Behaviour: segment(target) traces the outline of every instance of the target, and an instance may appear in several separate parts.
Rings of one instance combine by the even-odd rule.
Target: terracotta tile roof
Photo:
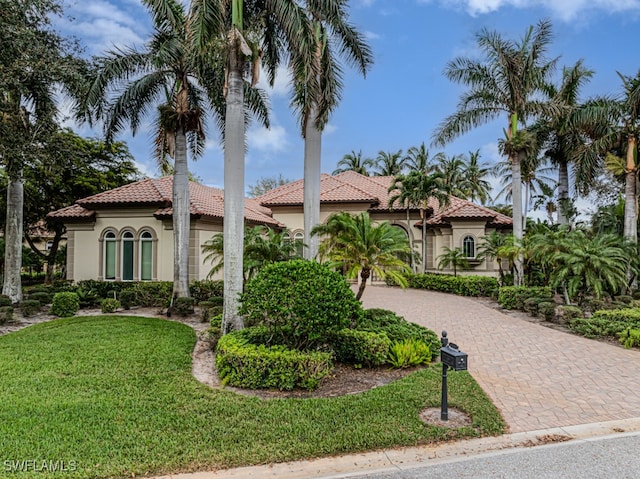
[[[52,219],[65,220],[92,219],[95,215],[95,208],[101,208],[131,206],[158,206],[154,214],[158,218],[168,218],[174,213],[171,205],[173,178],[169,176],[158,179],[146,179],[85,198],[79,200],[72,206],[51,213],[47,216]],[[201,217],[224,218],[224,193],[222,189],[209,187],[195,182],[190,182],[190,211],[193,216]],[[245,199],[245,219],[251,222],[282,227],[281,223],[273,219],[269,209],[262,206],[252,199]]]
[[[378,200],[375,195],[353,183],[340,178],[341,175],[333,176],[321,174],[320,201],[324,203],[376,203]],[[271,190],[256,199],[261,205],[268,206],[301,205],[303,201],[304,180],[302,179],[287,184]]]
[[[394,176],[365,176],[353,171],[347,171],[334,176],[323,174],[321,178],[321,190],[320,197],[321,203],[343,202],[347,203],[352,202],[369,203],[368,211],[380,212],[389,210],[388,203],[394,192],[388,192],[388,188],[393,184]],[[512,224],[511,218],[466,200],[451,196],[449,205],[441,208],[437,200],[430,198],[428,204],[428,214],[434,215],[426,221],[430,226],[441,225],[449,226],[448,221],[454,219],[485,219],[490,225],[501,226],[507,226]],[[265,206],[303,205],[303,179],[270,190],[256,199]],[[397,202],[393,205],[395,209],[405,209],[402,205]]]

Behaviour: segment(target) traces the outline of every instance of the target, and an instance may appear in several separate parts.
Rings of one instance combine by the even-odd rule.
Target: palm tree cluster
[[[178,0],[143,0],[153,19],[153,34],[143,49],[117,49],[98,59],[81,110],[88,121],[102,120],[108,138],[118,134],[127,124],[135,134],[150,110],[156,108],[156,155],[163,171],[170,171],[169,158],[173,159],[174,298],[189,295],[188,255],[190,214],[187,148],[194,159],[203,153],[206,118],[213,118],[220,130],[224,145],[224,265],[224,331],[243,328],[242,318],[237,313],[239,295],[243,282],[245,143],[247,121],[251,116],[268,127],[268,109],[266,94],[255,87],[261,69],[265,72],[270,85],[274,83],[277,70],[285,62],[292,72],[293,106],[299,114],[305,145],[305,232],[319,222],[320,152],[321,132],[339,101],[342,87],[342,69],[339,60],[344,59],[365,74],[373,58],[363,36],[348,22],[348,1],[333,0],[294,2],[290,0],[192,0],[188,6]],[[309,237],[308,257],[314,257],[317,249],[316,239]]]

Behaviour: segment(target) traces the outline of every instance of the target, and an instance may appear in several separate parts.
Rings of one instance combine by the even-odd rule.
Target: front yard
[[[388,385],[360,394],[331,398],[262,400],[204,386],[191,375],[191,354],[195,340],[195,331],[183,324],[159,319],[117,316],[61,318],[0,337],[0,476],[14,477],[42,477],[124,477],[212,469],[307,458],[482,435],[494,435],[504,432],[504,420],[468,373],[449,374],[449,405],[464,410],[474,419],[472,427],[449,429],[427,425],[419,419],[421,409],[440,405],[440,366],[433,366]]]

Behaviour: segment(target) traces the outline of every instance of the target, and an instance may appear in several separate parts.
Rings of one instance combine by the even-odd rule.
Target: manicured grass
[[[389,385],[361,394],[329,399],[294,399],[264,400],[211,389],[197,382],[191,375],[191,354],[196,334],[184,324],[148,318],[110,316],[106,317],[77,317],[40,324],[0,338],[0,477],[59,477],[102,478],[211,469],[306,458],[405,445],[414,445],[463,437],[503,433],[504,420],[468,373],[449,374],[449,406],[462,408],[473,417],[473,426],[454,430],[428,426],[418,419],[421,408],[440,405],[440,367],[434,366]],[[63,461],[67,471],[34,473],[34,465],[20,473],[8,473],[17,461],[33,460],[40,469],[43,461]]]

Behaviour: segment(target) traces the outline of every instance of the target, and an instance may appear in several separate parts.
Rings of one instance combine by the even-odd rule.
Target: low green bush
[[[365,310],[363,315],[356,324],[356,329],[366,331],[385,333],[392,343],[400,342],[410,339],[419,340],[427,344],[432,353],[431,359],[438,354],[441,346],[440,340],[435,332],[423,326],[410,322],[388,310],[375,308]]]
[[[133,290],[136,294],[137,303],[143,307],[147,307],[168,308],[171,302],[173,289],[173,283],[168,281],[156,282],[145,282],[138,282],[133,284]]]
[[[388,361],[391,366],[395,368],[403,368],[427,364],[431,361],[431,350],[425,343],[419,340],[412,339],[408,339],[401,342],[392,343],[389,353]]]
[[[338,332],[332,340],[331,345],[336,358],[339,362],[351,364],[358,366],[378,366],[386,363],[391,343],[387,335],[381,332],[375,332],[350,329],[346,328]]]
[[[181,316],[185,317],[186,316],[194,313],[194,309],[195,299],[190,297],[179,297],[174,300],[173,308],[175,312]]]
[[[76,295],[77,294],[79,302],[81,308],[92,308],[100,304],[102,297],[98,295],[96,291],[88,289],[79,288],[74,291]],[[109,294],[107,291],[107,295],[103,297],[108,297],[113,298],[113,294]]]
[[[434,273],[427,273],[423,274],[408,274],[406,275],[410,288],[425,289],[466,296],[478,297],[479,296],[494,296],[499,287],[499,283],[496,278],[483,276],[456,276]]]
[[[102,300],[101,305],[101,312],[104,313],[115,313],[120,306],[120,302],[117,299],[111,298],[106,298]]]
[[[533,297],[531,298],[527,298],[524,302],[524,311],[535,317],[538,313],[538,305],[543,302],[548,302],[548,298]]]
[[[123,290],[131,288],[134,283],[127,281],[125,282],[115,281],[82,280],[76,283],[77,290],[90,291],[94,293],[96,298],[113,298],[113,291],[117,293]],[[99,300],[95,303],[95,304],[99,304]]]
[[[12,301],[8,296],[4,295],[0,295],[0,307],[12,306]]]
[[[576,306],[568,305],[562,305],[557,308],[559,318],[563,324],[571,321],[571,320],[584,317],[584,313],[582,309]]]
[[[539,298],[547,301],[551,301],[553,297],[553,293],[549,287],[536,287],[514,286],[506,286],[500,288],[498,291],[498,302],[503,308],[511,310],[515,309],[524,310],[526,300],[530,298]]]
[[[248,340],[245,332],[253,328],[248,328],[224,335],[219,339],[216,349],[216,367],[220,378],[223,384],[238,387],[258,389],[263,388],[290,390],[297,388],[312,390],[316,388],[324,377],[332,371],[331,353],[323,352],[305,352],[289,349],[283,346],[268,346],[251,344]]]
[[[208,300],[212,297],[223,297],[224,289],[224,284],[222,280],[208,281],[210,280],[199,280],[191,283],[189,287],[190,291],[190,296],[194,298],[196,304]]]
[[[80,305],[78,295],[72,292],[59,292],[54,295],[50,312],[54,315],[61,317],[72,317],[80,309]]]
[[[630,349],[634,347],[640,347],[640,329],[635,329],[627,328],[619,334],[619,340],[623,345],[626,349]]]
[[[538,311],[538,315],[543,318],[547,321],[552,321],[555,319],[556,303],[548,301],[544,301],[539,303],[537,307]]]
[[[589,338],[614,337],[618,336],[623,331],[627,328],[627,323],[620,321],[612,321],[605,319],[591,317],[593,318],[578,318],[571,321],[570,320],[569,327],[571,331]]]
[[[0,306],[0,324],[4,324],[10,322],[14,319],[14,311],[12,306],[8,305],[9,306]]]
[[[628,305],[632,305],[631,304],[633,300],[633,297],[628,295],[619,295],[614,297],[614,301],[617,301]]]
[[[209,298],[206,301],[212,303],[217,306],[223,306],[224,302],[224,300],[223,296],[213,296]]]
[[[128,310],[133,306],[137,305],[136,291],[129,289],[120,292],[119,297],[118,295],[121,306],[126,310]]]
[[[285,344],[294,349],[309,350],[321,347],[329,342],[332,335],[343,329],[351,326],[362,313],[362,309],[353,292],[342,276],[328,267],[312,261],[296,260],[270,264],[265,267],[247,284],[245,292],[241,298],[240,314],[245,315],[246,324],[250,326],[263,325],[270,329],[276,343]]]
[[[28,300],[37,301],[42,305],[46,305],[51,303],[52,301],[52,295],[49,293],[45,291],[35,291],[37,292],[33,292],[28,295]]]
[[[611,321],[632,322],[640,321],[640,308],[625,308],[627,309],[607,310],[601,310],[594,313],[592,317],[596,319],[603,319]]]
[[[200,311],[200,317],[203,322],[207,322],[213,317],[222,314],[223,310],[223,306],[210,301],[204,301],[199,303]]]
[[[41,308],[41,303],[37,300],[28,299],[30,300],[25,300],[20,303],[20,309],[24,317],[29,317],[33,316],[39,312]]]

